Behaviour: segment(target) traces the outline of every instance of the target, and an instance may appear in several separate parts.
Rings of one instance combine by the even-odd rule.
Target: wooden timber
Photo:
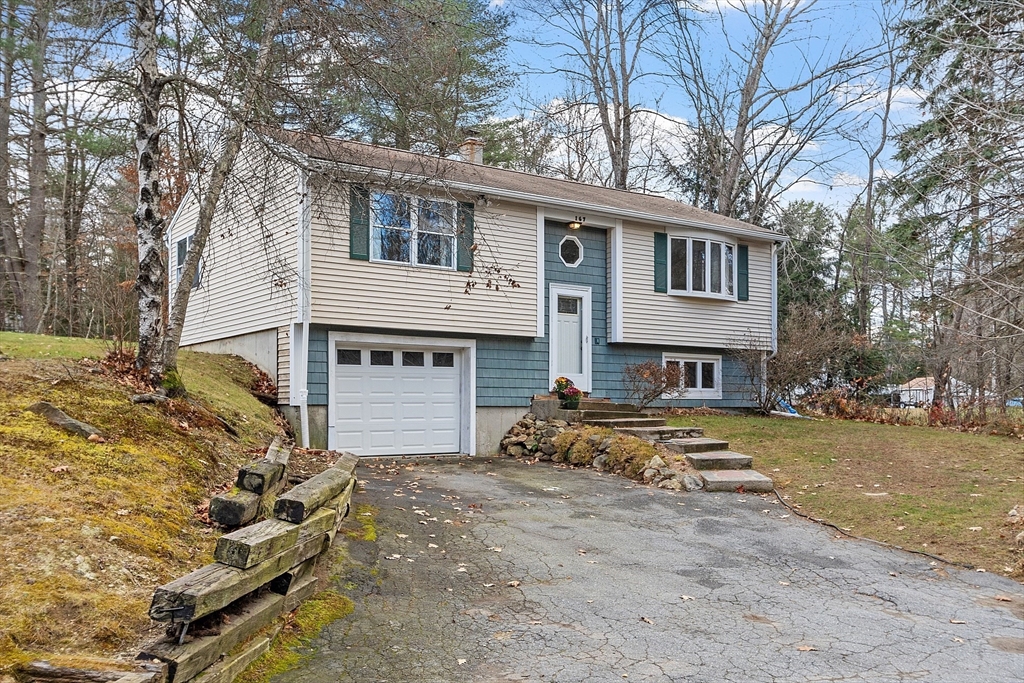
[[[260,460],[243,466],[239,471],[236,482],[236,487],[243,490],[252,492],[258,495],[262,495],[274,491],[276,486],[281,481],[286,467],[282,464]]]
[[[260,496],[250,491],[238,490],[215,496],[210,500],[209,515],[212,520],[225,526],[234,527],[243,525],[255,518],[259,510]]]
[[[301,522],[320,507],[342,494],[352,480],[352,473],[333,467],[302,483],[277,498],[274,509],[274,517],[295,523]]]
[[[242,651],[214,664],[194,679],[194,683],[231,683],[254,661],[263,654],[268,651],[273,638],[264,636],[245,646]]]
[[[287,595],[291,587],[307,576],[313,573],[318,559],[319,553],[307,559],[290,570],[272,580],[269,585],[269,589],[273,592],[282,595]],[[321,548],[324,548],[324,543],[321,539]]]
[[[277,555],[295,545],[299,538],[301,526],[275,519],[265,520],[222,536],[218,539],[214,557],[218,562],[242,569],[246,569]]]
[[[183,683],[192,679],[243,640],[270,623],[282,613],[285,600],[284,596],[268,593],[245,607],[241,614],[234,615],[231,620],[222,627],[218,635],[200,637],[180,645],[173,641],[160,642],[147,646],[138,657],[142,658],[156,658],[169,664],[169,683]]]
[[[274,439],[264,458],[265,461],[286,466],[290,458],[291,453],[294,447],[294,443],[290,442],[284,442],[280,436]]]
[[[51,681],[55,683],[108,683],[116,680],[131,672],[113,670],[107,671],[94,670],[55,666],[45,661],[32,661],[20,667],[19,675],[24,679],[30,681]]]
[[[191,622],[224,607],[293,567],[299,546],[294,547],[262,563],[247,569],[241,569],[220,563],[213,563],[155,589],[149,613],[150,617],[156,621]]]
[[[314,574],[310,574],[291,583],[288,592],[284,597],[283,612],[290,612],[298,608],[303,602],[316,593],[319,581],[318,577]]]

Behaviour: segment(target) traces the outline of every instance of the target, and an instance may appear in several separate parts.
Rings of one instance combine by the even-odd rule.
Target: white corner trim
[[[548,340],[549,372],[549,387],[553,385],[554,381],[559,375],[556,368],[556,351],[554,347],[556,343],[557,311],[556,297],[560,295],[582,299],[583,328],[582,353],[582,376],[578,381],[574,379],[574,384],[582,391],[588,392],[592,391],[592,334],[592,292],[591,287],[566,284],[562,283],[551,283],[549,296],[550,326],[551,333]]]
[[[623,303],[624,299],[623,284],[623,227],[621,219],[615,221],[615,226],[610,230],[611,266],[610,280],[611,290],[611,328],[610,343],[618,343],[623,341]]]
[[[536,251],[537,299],[536,338],[545,338],[545,209],[537,205],[536,210],[537,229],[536,234]]]
[[[663,394],[662,398],[667,400],[671,399],[686,400],[719,400],[723,398],[722,383],[722,356],[716,355],[663,352],[662,357],[662,367],[668,360],[679,361],[713,361],[715,365],[715,388],[711,390],[699,389],[689,389],[681,396],[670,394]]]
[[[777,352],[778,348],[778,294],[777,290],[778,256],[778,243],[773,243],[771,247],[771,351],[773,356]]]
[[[461,378],[460,393],[462,414],[469,417],[465,420],[460,420],[460,442],[461,452],[476,456],[476,340],[463,338],[447,338],[376,334],[341,331],[328,332],[328,448],[334,449],[336,419],[335,412],[336,350],[339,343],[421,348],[428,347],[454,348],[462,350],[460,374]]]
[[[308,186],[308,173],[303,169],[296,167],[297,176],[298,218],[297,228],[296,301],[295,321],[309,324],[311,317],[311,204]]]

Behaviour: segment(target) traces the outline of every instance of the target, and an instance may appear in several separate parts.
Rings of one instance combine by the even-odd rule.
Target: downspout
[[[774,242],[771,247],[771,353],[766,356],[762,364],[762,384],[761,388],[762,394],[762,406],[767,401],[767,370],[768,362],[774,358],[778,352],[778,325],[777,320],[778,314],[777,291],[777,276],[778,242]]]
[[[298,172],[299,216],[297,255],[298,265],[297,302],[298,314],[295,329],[300,339],[296,340],[299,346],[296,358],[298,367],[298,378],[297,395],[300,420],[301,448],[310,448],[308,397],[308,365],[310,306],[310,221],[309,202],[306,173],[301,167]]]

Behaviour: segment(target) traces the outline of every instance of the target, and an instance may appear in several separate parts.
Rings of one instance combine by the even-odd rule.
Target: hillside
[[[131,654],[150,623],[146,613],[153,588],[210,560],[217,534],[194,514],[212,488],[232,478],[235,470],[279,431],[274,412],[248,393],[255,377],[250,365],[234,357],[183,352],[180,362],[183,378],[195,404],[176,400],[161,405],[131,404],[132,387],[98,362],[108,351],[103,342],[0,332],[0,502],[0,675],[18,662],[44,655],[56,662],[61,656]],[[25,408],[39,400],[51,402],[71,416],[97,427],[105,436],[105,443],[92,442],[60,430]],[[234,428],[238,436],[229,435],[217,416]]]

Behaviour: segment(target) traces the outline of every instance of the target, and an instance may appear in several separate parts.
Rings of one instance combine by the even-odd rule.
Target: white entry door
[[[460,452],[462,363],[460,349],[393,347],[382,345],[357,345],[341,341],[336,343],[333,356],[334,389],[332,449],[350,451],[357,455],[416,455]]]
[[[590,288],[567,285],[552,284],[550,292],[550,320],[549,361],[550,383],[553,384],[555,379],[563,376],[568,378],[583,391],[591,391],[591,299]]]

